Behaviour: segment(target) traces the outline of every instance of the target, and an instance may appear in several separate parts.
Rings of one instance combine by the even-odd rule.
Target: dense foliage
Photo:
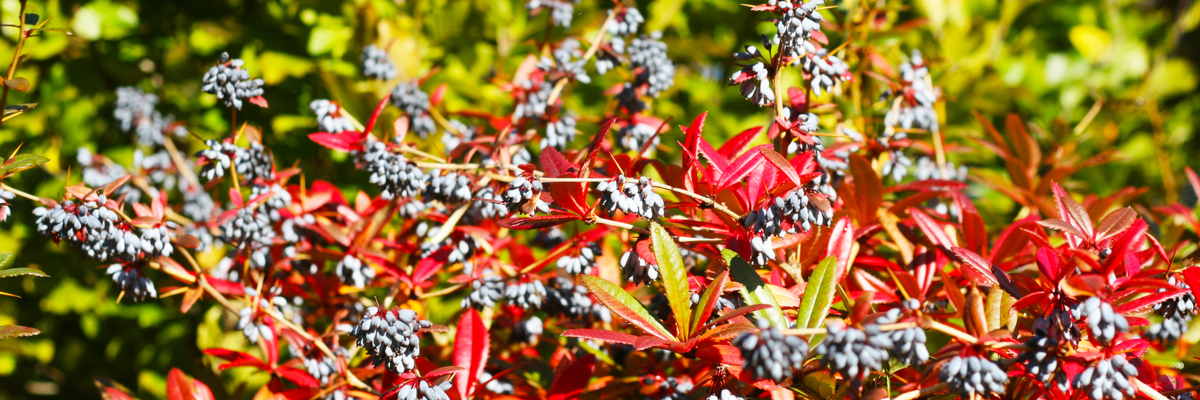
[[[1194,265],[1198,177],[1189,167],[1195,149],[1195,39],[1200,7],[1188,3],[838,2],[775,0],[746,5],[707,1],[593,2],[533,1],[362,1],[330,6],[291,1],[157,4],[3,1],[4,53],[14,55],[3,86],[6,111],[0,133],[10,157],[0,168],[0,248],[4,291],[24,297],[0,303],[0,397],[48,395],[191,398],[610,398],[1044,397],[1106,399],[1188,397],[1200,329],[1192,329],[1200,272]]]

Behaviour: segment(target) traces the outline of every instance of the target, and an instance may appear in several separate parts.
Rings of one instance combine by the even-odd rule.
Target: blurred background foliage
[[[311,179],[333,180],[351,194],[367,182],[342,155],[324,150],[306,138],[316,124],[307,103],[320,97],[339,101],[363,122],[389,87],[361,80],[357,68],[360,49],[369,42],[387,46],[403,80],[421,77],[436,69],[423,89],[449,84],[445,109],[509,113],[512,104],[502,85],[546,37],[547,15],[529,16],[521,0],[362,0],[341,2],[304,0],[102,1],[32,0],[28,9],[75,35],[48,33],[27,42],[28,61],[16,72],[33,83],[30,93],[13,93],[10,103],[39,103],[35,110],[6,123],[0,133],[0,154],[17,148],[51,158],[45,167],[23,173],[5,183],[47,197],[59,197],[66,182],[79,182],[77,151],[84,146],[129,166],[135,149],[134,139],[119,132],[112,115],[116,87],[131,85],[161,96],[159,110],[173,115],[199,137],[219,138],[231,130],[230,115],[200,90],[200,78],[224,51],[246,60],[248,70],[264,79],[269,109],[248,107],[236,117],[259,127],[279,166],[301,165]],[[1117,150],[1117,161],[1083,170],[1072,179],[1072,191],[1107,196],[1128,185],[1150,189],[1135,201],[1151,206],[1175,200],[1185,184],[1180,173],[1186,165],[1197,169],[1200,60],[1200,6],[1189,0],[1030,1],[1026,0],[880,0],[870,6],[887,11],[874,16],[881,32],[854,40],[869,41],[894,68],[914,49],[924,52],[944,99],[938,106],[948,142],[971,145],[983,130],[971,113],[977,111],[1001,126],[1007,112],[1019,115],[1046,149],[1060,142],[1065,153],[1087,156]],[[22,294],[20,299],[0,298],[0,325],[16,323],[44,331],[37,337],[0,341],[0,398],[97,397],[92,376],[112,377],[145,397],[163,397],[166,373],[173,365],[210,384],[219,396],[249,397],[266,377],[235,369],[218,376],[200,348],[246,346],[217,307],[178,314],[179,297],[141,304],[119,303],[100,267],[37,236],[31,226],[33,203],[16,199],[12,218],[0,225],[0,250],[17,252],[16,266],[36,266],[53,276],[48,279],[23,278],[0,281],[0,291]],[[769,113],[750,104],[724,82],[734,70],[732,53],[772,29],[736,0],[638,0],[649,31],[662,30],[678,69],[675,87],[653,102],[649,114],[681,124],[708,110],[705,135],[714,141],[769,122]],[[603,90],[622,80],[614,73],[568,89],[566,108],[583,120],[574,148],[584,147],[610,103]],[[599,27],[612,3],[588,0],[577,7],[572,30],[554,29],[552,38],[575,36],[586,42]],[[1018,210],[1012,200],[974,183],[972,193],[992,228],[1011,220]],[[1003,171],[1003,162],[977,145],[951,146],[950,160],[971,167],[973,174]],[[823,14],[834,24],[861,17],[859,0],[841,0]],[[18,0],[0,0],[2,22],[14,23],[20,9]],[[15,48],[16,29],[4,28],[0,52],[6,60]],[[430,302],[435,323],[454,313],[456,302],[446,302],[445,311]],[[846,41],[846,33],[827,28],[833,47]],[[666,144],[659,155],[671,159],[679,152]],[[828,132],[836,121],[823,116],[822,129]],[[665,135],[663,143],[674,144],[678,130]],[[434,137],[423,145],[436,149],[441,143]],[[863,61],[848,57],[852,69]],[[385,122],[399,114],[390,108]]]

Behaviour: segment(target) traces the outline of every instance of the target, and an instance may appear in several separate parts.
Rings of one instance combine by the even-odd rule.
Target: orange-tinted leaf
[[[648,312],[640,302],[622,288],[597,276],[586,275],[579,278],[582,282],[596,298],[616,315],[647,333],[663,340],[671,340],[672,336],[661,323]]]
[[[166,392],[167,396],[167,400],[193,400],[197,398],[195,394],[195,387],[192,382],[192,379],[188,377],[181,371],[177,368],[172,368],[167,377],[167,387]]]
[[[547,393],[549,400],[570,400],[579,398],[586,387],[588,382],[592,378],[596,360],[595,356],[590,355],[586,355],[577,359],[557,373],[551,386]]]
[[[877,216],[877,211],[881,206],[883,198],[882,182],[867,160],[856,153],[852,153],[850,159],[851,172],[854,178],[855,196],[857,203],[859,222],[859,226],[866,226],[874,223]]]
[[[487,362],[490,345],[490,335],[478,312],[472,308],[468,308],[459,319],[454,347],[454,361],[456,365],[466,368],[466,373],[458,374],[455,378],[455,387],[463,399],[468,398],[470,394],[474,392],[475,386],[479,381],[479,377]]]
[[[1133,223],[1137,217],[1137,213],[1130,207],[1126,207],[1114,211],[1105,216],[1099,223],[1094,240],[1098,242],[1109,238],[1129,228]]]

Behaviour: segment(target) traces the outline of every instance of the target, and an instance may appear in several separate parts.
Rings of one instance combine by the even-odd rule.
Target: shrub
[[[371,114],[355,115],[333,99],[310,102],[317,124],[308,139],[345,157],[374,188],[352,192],[339,176],[279,164],[260,120],[237,121],[239,109],[268,108],[272,93],[243,61],[223,53],[197,83],[228,115],[233,131],[207,137],[160,113],[157,96],[134,88],[120,88],[113,119],[140,147],[138,165],[119,166],[103,156],[81,152],[84,181],[65,186],[61,198],[43,198],[6,186],[2,189],[42,205],[34,211],[38,234],[104,265],[123,301],[140,302],[179,295],[185,315],[200,301],[219,304],[249,345],[203,348],[222,368],[249,368],[270,375],[258,393],[289,398],[618,398],[683,399],[959,396],[963,398],[1089,397],[1095,400],[1186,395],[1178,370],[1146,360],[1147,349],[1169,347],[1184,334],[1195,310],[1200,271],[1178,257],[1188,241],[1160,242],[1157,225],[1169,218],[1196,220],[1189,206],[1134,207],[1130,196],[1073,198],[1062,186],[1079,167],[1069,147],[1043,145],[1012,115],[1002,133],[977,113],[986,136],[979,145],[1005,161],[1007,181],[948,162],[942,98],[925,57],[915,49],[895,68],[873,46],[831,39],[833,28],[874,35],[881,28],[871,23],[832,25],[824,15],[840,7],[820,1],[772,1],[747,7],[774,32],[728,56],[744,64],[726,80],[770,122],[721,141],[705,130],[707,112],[678,125],[654,116],[656,100],[674,89],[677,67],[661,32],[643,32],[643,12],[620,3],[584,37],[557,38],[555,27],[571,27],[575,1],[529,1],[530,13],[549,13],[546,39],[511,76],[496,77],[513,102],[499,113],[451,108],[443,101],[454,86],[427,84],[438,72],[399,81],[386,42],[362,49],[361,81],[384,88]],[[619,75],[603,114],[581,115],[569,110],[567,98],[592,83],[591,75]],[[982,185],[1009,196],[1022,208],[1016,220],[988,228],[973,190]],[[169,398],[212,398],[208,386],[172,369],[166,385]],[[98,378],[104,397],[128,398],[121,385]],[[446,322],[431,319],[433,308],[460,307]],[[661,140],[677,125],[681,141]],[[1188,168],[1188,183],[1200,189],[1200,179]],[[205,263],[200,253],[221,256]]]

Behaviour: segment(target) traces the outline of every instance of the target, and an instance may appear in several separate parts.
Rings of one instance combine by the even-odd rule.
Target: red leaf
[[[1114,311],[1121,314],[1136,314],[1147,310],[1151,307],[1167,300],[1182,296],[1189,291],[1183,289],[1179,289],[1174,291],[1159,292],[1133,300],[1115,307]]]
[[[213,394],[211,390],[208,386],[197,379],[193,379],[192,381],[194,385],[194,392],[197,400],[215,400],[215,396]]]
[[[761,126],[754,127],[744,130],[725,142],[718,151],[722,155],[727,159],[735,156],[745,150],[745,148],[762,130]]]
[[[1056,284],[1061,280],[1058,256],[1052,249],[1043,247],[1038,249],[1036,256],[1036,262],[1043,275],[1052,282]]]
[[[1194,297],[1196,298],[1200,298],[1200,268],[1192,267],[1184,269],[1183,274],[1184,281],[1189,285]]]
[[[431,105],[435,106],[439,105],[444,98],[448,88],[448,84],[444,83],[436,88],[429,96]]]
[[[999,283],[996,277],[991,272],[992,266],[981,256],[970,250],[959,247],[952,247],[952,252],[959,257],[967,268],[963,268],[963,273],[978,286],[997,286]]]
[[[448,366],[444,367],[441,367],[425,373],[424,374],[423,378],[431,378],[458,373],[466,370],[465,368],[458,366]]]
[[[359,133],[352,131],[337,133],[331,133],[321,132],[310,134],[308,137],[315,142],[325,147],[332,149],[346,152],[361,149]]]
[[[1118,234],[1132,226],[1138,214],[1131,207],[1126,207],[1112,212],[1102,218],[1096,232],[1095,241],[1102,241]]]
[[[377,122],[378,118],[390,101],[390,96],[384,96],[377,105],[373,112],[372,116],[369,119],[364,132],[362,132],[364,139],[366,135],[370,135],[373,129]]]
[[[638,337],[633,335],[617,332],[593,329],[572,329],[563,333],[562,336],[598,340],[615,343],[619,343],[631,345],[634,344]]]
[[[459,320],[456,334],[454,352],[454,364],[466,368],[467,373],[455,376],[455,385],[462,399],[467,399],[472,394],[487,361],[490,344],[490,335],[478,312],[472,308],[467,308]]]
[[[257,97],[249,98],[248,100],[249,102],[258,106],[262,108],[268,108],[268,103],[266,99],[264,97],[260,96],[255,96]]]
[[[1084,236],[1083,241],[1090,241],[1094,236],[1094,232],[1091,220],[1085,208],[1075,200],[1054,181],[1052,187],[1061,218],[1080,231]],[[1073,241],[1071,247],[1078,247],[1081,241]]]
[[[599,131],[592,139],[587,156],[581,164],[581,171],[579,175],[584,178],[590,177],[591,166],[599,151],[601,143],[611,129],[612,125],[616,122],[617,118],[610,118],[602,123]]]
[[[1020,311],[1024,309],[1029,306],[1040,303],[1044,302],[1047,298],[1047,292],[1035,292],[1030,294],[1023,297],[1013,304],[1013,309]]]
[[[539,159],[546,173],[546,176],[550,178],[556,178],[570,172],[577,171],[579,168],[566,159],[559,151],[552,147],[547,147],[542,152]]]
[[[736,160],[730,165],[728,170],[721,176],[721,180],[714,190],[716,192],[738,183],[753,171],[761,168],[762,164],[766,161],[761,152],[755,152],[751,151],[745,153]]]
[[[300,386],[315,388],[320,386],[320,383],[308,373],[295,368],[283,366],[276,369],[276,372],[282,377]]]
[[[239,191],[234,188],[229,188],[229,194],[231,203],[237,208],[241,208],[245,207],[245,203],[242,195]]]
[[[561,369],[556,375],[548,393],[549,400],[566,400],[577,399],[582,394],[593,375],[596,360],[594,355],[586,355],[577,359],[566,367]]]
[[[696,357],[707,362],[730,365],[742,365],[744,361],[738,348],[727,344],[712,344],[697,349],[696,353]]]
[[[177,368],[172,368],[167,377],[167,400],[193,400],[197,398],[192,380]]]
[[[918,209],[915,208],[910,210],[911,216],[921,230],[931,241],[935,245],[945,254],[949,255],[949,248],[954,247],[953,243],[942,228],[940,224],[934,219]]]
[[[821,31],[817,30],[812,30],[810,34],[813,39],[820,43],[824,45],[828,45],[829,41],[825,34]]]
[[[803,185],[798,174],[792,165],[782,155],[767,147],[760,147],[760,151],[765,158],[776,167],[776,169],[789,179],[788,180],[798,187]]]
[[[265,362],[247,353],[219,348],[208,349],[203,351],[206,354],[212,355],[230,362],[220,366],[218,369],[223,370],[229,368],[251,366],[263,370],[268,370],[271,368]]]
[[[548,183],[549,190],[553,198],[558,200],[555,204],[569,211],[579,215],[583,215],[587,214],[589,209],[586,198],[587,192],[586,184],[581,182],[555,182],[553,183]],[[575,173],[568,173],[562,176],[568,178],[576,178]],[[542,160],[545,160],[546,151],[543,151]],[[548,147],[547,150],[553,149]]]
[[[834,282],[841,283],[847,274],[849,268],[853,261],[852,255],[853,245],[855,241],[854,232],[854,228],[848,218],[842,218],[834,227],[828,243],[826,257],[833,256],[837,256],[837,262],[834,277]]]
[[[685,173],[684,177],[685,188],[692,191],[694,187],[695,172],[699,167],[698,155],[703,126],[707,116],[706,111],[695,118],[690,126],[687,127],[683,148],[685,151],[682,162]]]

